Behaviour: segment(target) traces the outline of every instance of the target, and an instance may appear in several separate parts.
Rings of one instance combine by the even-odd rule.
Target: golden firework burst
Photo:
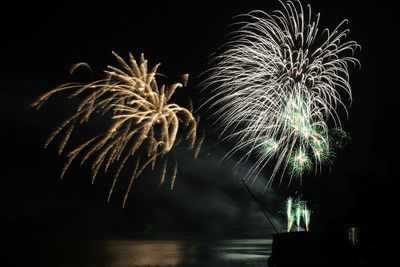
[[[182,75],[182,82],[169,85],[162,84],[160,87],[156,80],[157,71],[160,64],[156,64],[152,69],[148,70],[147,61],[142,54],[138,64],[130,52],[128,62],[113,52],[113,53],[120,67],[108,66],[105,72],[105,78],[89,83],[66,83],[40,96],[31,106],[38,108],[52,95],[61,91],[72,91],[68,98],[83,96],[75,112],[49,135],[45,143],[45,148],[59,133],[64,132],[57,152],[62,153],[76,124],[87,122],[89,118],[94,112],[98,112],[102,115],[108,113],[112,114],[109,128],[104,132],[91,138],[67,153],[67,159],[61,174],[61,179],[71,163],[79,154],[83,154],[81,161],[82,165],[90,156],[94,158],[91,165],[92,171],[92,183],[94,182],[98,172],[102,165],[106,172],[110,165],[115,163],[117,167],[108,196],[109,201],[121,171],[128,159],[134,156],[136,161],[123,200],[124,207],[133,182],[149,164],[153,169],[157,158],[163,158],[162,171],[160,183],[164,183],[167,166],[167,154],[176,143],[179,125],[183,126],[190,149],[194,148],[197,139],[195,158],[204,139],[204,130],[200,138],[196,137],[198,121],[193,115],[191,106],[187,109],[169,101],[177,88],[186,86],[188,75]],[[177,162],[175,162],[171,183],[172,190],[177,172]],[[86,63],[79,63],[71,71],[82,65],[89,67]]]

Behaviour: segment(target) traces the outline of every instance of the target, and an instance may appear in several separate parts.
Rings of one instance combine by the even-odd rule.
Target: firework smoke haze
[[[341,124],[338,109],[342,107],[347,115],[346,103],[342,99],[342,95],[347,95],[351,104],[351,92],[348,69],[349,65],[359,65],[359,61],[353,57],[355,50],[360,46],[354,41],[345,41],[350,30],[344,28],[347,21],[345,20],[332,30],[326,29],[320,32],[319,27],[320,14],[313,15],[310,5],[305,7],[298,1],[281,2],[282,8],[269,14],[262,11],[255,11],[236,17],[242,21],[238,23],[239,29],[232,33],[231,39],[223,47],[224,51],[212,60],[213,66],[205,72],[204,89],[211,92],[211,96],[202,104],[211,108],[216,119],[215,123],[221,128],[221,136],[234,141],[236,146],[225,156],[229,157],[240,151],[245,151],[239,162],[247,160],[252,155],[256,155],[257,159],[245,179],[255,179],[261,170],[270,162],[274,162],[269,182],[269,186],[273,181],[275,176],[280,173],[280,183],[287,172],[290,177],[289,184],[293,177],[301,178],[303,174],[312,172],[316,173],[320,171],[323,164],[331,162],[334,148],[330,141],[330,128],[341,129]]]
[[[153,169],[157,158],[162,160],[162,171],[160,183],[164,183],[167,166],[167,154],[178,141],[178,127],[185,130],[185,138],[188,142],[189,149],[195,148],[196,156],[205,136],[198,138],[197,133],[198,118],[194,118],[191,108],[187,109],[169,101],[177,88],[185,86],[189,75],[183,75],[183,84],[179,83],[159,86],[156,80],[157,70],[160,64],[155,65],[152,69],[148,69],[147,62],[142,53],[139,65],[130,53],[128,61],[124,61],[118,54],[113,53],[121,68],[110,66],[105,70],[106,78],[85,84],[77,83],[64,84],[40,96],[31,106],[39,108],[52,94],[63,91],[71,91],[69,98],[83,96],[75,112],[51,133],[46,142],[45,147],[59,134],[64,133],[60,143],[58,153],[62,153],[68,141],[75,126],[87,121],[93,113],[111,114],[108,130],[93,137],[67,153],[67,159],[61,175],[61,179],[71,163],[79,154],[82,154],[81,165],[90,157],[93,156],[92,169],[92,183],[94,182],[100,168],[103,167],[106,172],[112,163],[117,165],[117,169],[114,175],[108,197],[109,200],[122,169],[129,158],[134,158],[135,162],[132,167],[132,173],[123,200],[124,207],[133,182],[150,164]],[[177,164],[175,161],[171,183],[172,190],[177,172]],[[71,73],[77,68],[82,66],[91,69],[86,63],[77,63],[71,69]],[[199,139],[196,146],[196,139]]]

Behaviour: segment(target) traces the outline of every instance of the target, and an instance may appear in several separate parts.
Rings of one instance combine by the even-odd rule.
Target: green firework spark
[[[286,205],[287,223],[287,232],[290,232],[290,230],[292,227],[294,221],[293,204],[293,199],[292,197],[288,197],[288,199],[286,201]]]
[[[299,150],[298,150],[293,154],[289,160],[290,165],[290,169],[291,175],[298,177],[301,177],[304,173],[309,172],[312,168],[313,165],[309,157],[305,151],[300,148]]]
[[[275,139],[271,138],[266,138],[261,144],[260,149],[260,153],[263,154],[271,154],[277,151],[278,147],[279,147],[278,143]]]
[[[303,212],[303,210],[304,202],[299,200],[299,198],[296,202],[296,206],[295,215],[296,219],[297,231],[300,231],[300,222]]]

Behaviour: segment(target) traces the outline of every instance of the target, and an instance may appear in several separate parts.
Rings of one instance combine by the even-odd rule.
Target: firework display
[[[204,74],[208,75],[203,84],[205,90],[211,92],[211,96],[204,102],[203,106],[209,106],[224,139],[232,140],[236,145],[226,154],[227,158],[240,151],[245,151],[238,162],[249,160],[250,156],[256,155],[255,163],[248,172],[246,179],[255,178],[268,163],[272,164],[271,175],[268,184],[272,183],[276,175],[280,174],[280,183],[286,173],[290,175],[289,184],[294,177],[300,179],[305,173],[320,172],[322,165],[331,163],[337,150],[348,139],[341,127],[339,108],[347,114],[347,107],[342,95],[346,95],[351,103],[351,91],[348,68],[350,64],[359,65],[358,60],[352,55],[359,46],[355,41],[346,41],[349,30],[343,29],[347,21],[345,20],[332,30],[319,31],[320,14],[313,15],[310,6],[305,7],[298,1],[287,1],[282,3],[282,10],[277,10],[269,14],[259,11],[254,11],[241,16],[240,28],[232,34],[231,40],[225,44],[223,52],[213,58],[213,66]]]
[[[297,231],[300,231],[300,221],[302,216],[303,208],[304,203],[302,201],[298,200],[296,201],[295,210],[295,215],[296,221]]]
[[[148,69],[147,62],[142,53],[139,65],[130,53],[128,61],[124,61],[118,54],[113,53],[121,67],[108,66],[105,71],[106,77],[87,84],[75,83],[64,84],[40,96],[31,106],[39,108],[53,94],[63,91],[71,91],[69,98],[81,96],[81,100],[74,114],[58,126],[50,135],[45,144],[45,148],[59,134],[64,133],[57,152],[62,153],[68,141],[75,126],[88,121],[92,114],[98,113],[102,115],[111,114],[108,130],[89,139],[66,154],[67,159],[61,174],[61,179],[71,163],[79,154],[82,154],[81,165],[90,157],[93,156],[92,169],[92,184],[102,166],[106,172],[112,163],[117,165],[116,170],[108,196],[109,201],[119,175],[129,158],[134,158],[131,176],[123,200],[124,207],[133,182],[149,164],[153,169],[158,158],[163,161],[160,183],[164,182],[167,171],[167,154],[178,141],[178,128],[184,129],[184,137],[188,142],[189,149],[194,148],[196,157],[204,138],[204,134],[198,138],[196,134],[198,121],[193,115],[191,108],[187,109],[171,102],[171,97],[176,89],[186,85],[188,75],[182,75],[183,83],[175,83],[171,85],[159,85],[156,80],[157,70],[160,64],[155,65],[152,69]],[[177,164],[176,159],[170,184],[172,190],[177,172]],[[72,72],[78,67],[82,66],[90,68],[86,63],[78,63],[72,67]]]
[[[311,216],[311,212],[308,208],[307,206],[307,202],[303,200],[300,200],[300,198],[293,199],[292,197],[288,197],[286,201],[287,227],[286,232],[290,232],[292,228],[294,221],[296,221],[296,230],[299,231],[301,230],[301,220],[303,220],[305,226],[305,230],[309,232],[309,227]]]
[[[288,199],[286,201],[286,206],[287,224],[287,232],[290,232],[290,230],[292,227],[294,220],[294,215],[292,209],[293,202],[293,198],[292,197],[288,197]]]
[[[304,205],[302,215],[303,213],[303,219],[306,227],[306,231],[309,231],[309,227],[311,215],[311,211],[308,209],[306,205]]]

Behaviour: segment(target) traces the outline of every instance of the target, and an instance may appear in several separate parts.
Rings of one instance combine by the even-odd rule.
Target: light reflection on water
[[[201,241],[196,240],[192,241],[183,240],[127,240],[105,241],[104,247],[108,260],[108,266],[116,267],[135,266],[267,266],[267,260],[271,252],[272,239],[237,239],[235,240]]]

